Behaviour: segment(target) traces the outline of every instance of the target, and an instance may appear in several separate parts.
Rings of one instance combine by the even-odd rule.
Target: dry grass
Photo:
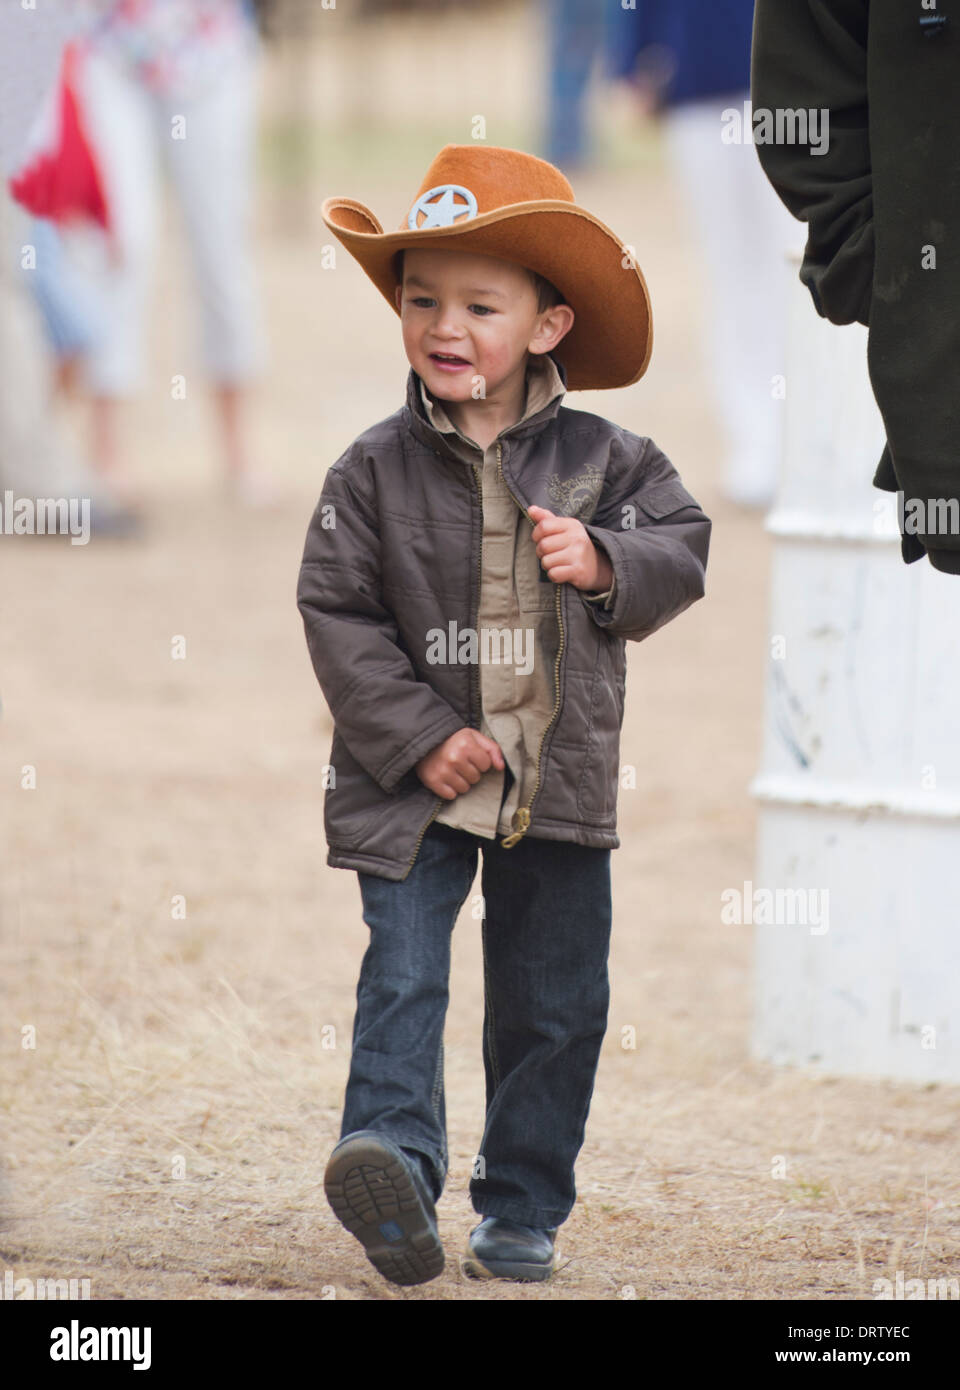
[[[960,1088],[824,1079],[749,1061],[749,936],[719,925],[719,892],[751,875],[754,813],[745,789],[758,760],[767,541],[759,522],[717,501],[715,433],[699,360],[697,271],[663,172],[650,166],[635,184],[599,173],[577,185],[583,200],[639,247],[654,291],[659,343],[648,379],[616,397],[574,398],[658,439],[715,521],[708,599],[631,655],[623,760],[637,763],[639,791],[621,794],[621,849],[614,854],[613,1003],[572,1217],[560,1233],[561,1269],[548,1287],[470,1283],[455,1258],[474,1217],[464,1193],[482,1122],[479,937],[466,915],[456,935],[446,1064],[452,1174],[439,1213],[450,1259],[441,1279],[408,1291],[384,1283],[326,1209],[321,1182],[346,1080],[356,973],[365,943],[355,876],[324,866],[319,769],[329,749],[329,722],[309,667],[293,594],[303,535],[326,466],[364,426],[397,408],[406,371],[394,319],[353,266],[322,276],[315,246],[280,237],[265,221],[262,250],[275,365],[260,397],[259,445],[291,487],[291,501],[269,517],[235,514],[219,505],[202,392],[174,405],[161,389],[140,399],[131,420],[138,472],[154,499],[151,532],[143,544],[73,548],[44,542],[3,547],[5,737],[0,745],[3,1058],[0,1105],[3,1206],[0,1257],[17,1275],[89,1277],[98,1298],[555,1299],[870,1298],[874,1278],[960,1276]],[[168,311],[155,336],[157,381],[168,381],[189,326],[184,271],[166,252],[160,292]],[[25,763],[37,767],[37,791],[16,790]],[[187,635],[187,661],[170,660],[171,637]],[[186,897],[186,919],[170,916],[174,895]],[[625,1026],[636,1028],[636,1050],[619,1046]],[[20,1047],[22,1027],[36,1028],[36,1048]]]

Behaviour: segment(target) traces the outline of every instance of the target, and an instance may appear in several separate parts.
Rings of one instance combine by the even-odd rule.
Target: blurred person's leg
[[[35,216],[29,226],[29,240],[35,251],[35,266],[23,272],[23,280],[39,308],[47,341],[54,357],[56,388],[72,395],[82,380],[82,359],[98,340],[102,330],[99,307],[88,280],[73,273],[71,261],[64,251],[62,234],[55,222]]]
[[[213,387],[223,458],[228,482],[245,500],[267,500],[271,487],[250,456],[246,405],[251,383],[262,373],[265,363],[264,333],[252,247],[252,223],[259,74],[257,50],[232,63],[213,89],[185,103],[170,102],[170,111],[179,110],[185,116],[185,138],[167,142],[169,165],[181,206],[193,258],[201,315],[203,362]]]
[[[599,54],[603,37],[604,7],[595,0],[546,0],[546,14],[549,27],[548,58],[548,77],[549,85],[545,158],[563,169],[572,170],[587,161],[589,152],[585,108],[590,75],[595,57]]]
[[[803,242],[803,230],[768,186],[753,144],[723,144],[721,112],[730,108],[743,110],[744,93],[686,103],[665,112],[665,134],[673,171],[690,211],[708,280],[707,337],[708,367],[729,446],[721,480],[724,496],[746,505],[766,507],[773,502],[780,469],[784,403],[773,380],[785,373],[786,250]]]
[[[47,223],[31,219],[0,190],[0,242],[5,252],[0,258],[0,384],[0,490],[9,489],[19,496],[80,496],[88,490],[90,479],[51,405],[51,355],[50,331],[44,311],[37,312],[41,300],[33,279],[43,262],[43,238]],[[19,263],[23,247],[33,245],[37,253],[37,270],[20,270]]]
[[[77,316],[77,306],[63,301],[64,287],[53,268],[58,253],[55,229],[41,219],[32,221],[0,191],[0,242],[10,253],[0,258],[0,383],[0,488],[23,497],[53,496],[89,500],[91,533],[99,535],[125,536],[136,533],[136,516],[112,504],[102,479],[92,473],[55,406],[53,374],[60,350],[69,354],[59,361],[74,360],[72,354],[86,345],[90,323]],[[36,251],[36,270],[20,270],[18,263],[23,247],[33,245]],[[39,274],[45,281],[44,287],[31,283],[31,277]]]
[[[150,96],[134,78],[107,59],[95,54],[88,58],[83,76],[83,107],[88,136],[96,152],[105,187],[111,220],[111,235],[107,238],[94,229],[65,233],[64,246],[73,274],[85,280],[100,307],[101,333],[84,360],[84,380],[92,399],[92,450],[94,466],[107,476],[116,492],[130,492],[130,481],[122,460],[118,418],[121,405],[144,382],[144,311],[152,280],[158,207],[156,142]]]

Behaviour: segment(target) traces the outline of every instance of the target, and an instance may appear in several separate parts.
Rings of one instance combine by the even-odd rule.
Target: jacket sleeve
[[[812,145],[797,143],[756,143],[762,169],[792,215],[808,224],[808,239],[799,278],[809,289],[818,313],[835,324],[869,323],[874,264],[873,182],[871,169],[867,88],[867,36],[869,0],[757,0],[754,19],[751,84],[753,111],[826,110],[830,114],[825,153],[814,153]]]
[[[398,642],[398,624],[381,597],[379,535],[375,506],[363,498],[337,462],[327,473],[318,505],[309,526],[299,577],[297,598],[312,664],[338,731],[352,756],[385,792],[391,792],[417,761],[464,725],[462,718],[431,686],[418,678],[408,657]]]
[[[589,602],[598,604],[602,602],[605,609],[611,609],[615,600],[616,584],[616,579],[614,577],[608,590],[598,594],[593,594],[581,591],[584,599]]]
[[[624,463],[590,523],[584,525],[591,540],[607,554],[614,572],[611,598],[602,606],[590,602],[584,594],[580,596],[595,622],[613,636],[640,642],[684,611],[705,594],[705,577],[712,523],[683,485],[676,469],[651,440],[634,437],[635,449],[624,443]]]

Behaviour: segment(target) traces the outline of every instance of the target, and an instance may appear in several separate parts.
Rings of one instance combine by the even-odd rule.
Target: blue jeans
[[[591,155],[586,106],[590,80],[594,64],[603,47],[605,6],[597,0],[547,0],[549,81],[545,141],[545,158],[565,170],[589,161]]]
[[[482,927],[485,997],[482,1049],[486,1084],[486,1117],[483,1137],[469,1189],[475,1211],[538,1227],[560,1226],[575,1202],[574,1165],[582,1143],[608,1011],[608,959],[611,924],[610,850],[523,837],[513,848],[434,821],[425,834],[413,868],[402,883],[358,871],[365,920],[371,936],[361,969],[341,1137],[363,1128],[384,1133],[400,1146],[425,1156],[439,1198],[448,1169],[443,1067],[443,1030],[447,1004],[452,929],[475,878],[478,846],[483,856],[481,884],[485,907]]]

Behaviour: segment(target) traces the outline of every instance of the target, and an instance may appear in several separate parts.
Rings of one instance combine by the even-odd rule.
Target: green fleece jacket
[[[755,122],[760,109],[829,110],[828,152],[818,155],[805,143],[757,144],[760,162],[782,201],[810,229],[800,276],[821,316],[837,324],[859,322],[869,327],[868,360],[871,380],[888,439],[872,482],[878,489],[903,492],[902,557],[908,564],[926,555],[937,570],[960,574],[960,531],[943,523],[960,505],[960,422],[960,4],[954,0],[756,0],[751,90]],[[931,526],[931,498],[948,502]]]

